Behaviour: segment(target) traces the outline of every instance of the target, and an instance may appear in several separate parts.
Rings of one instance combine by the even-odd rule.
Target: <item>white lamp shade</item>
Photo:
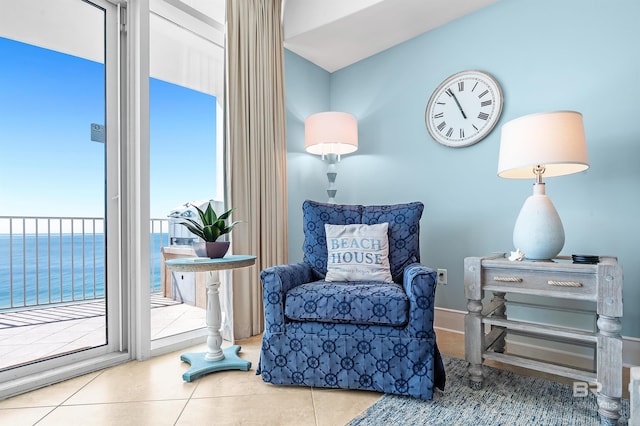
[[[508,122],[502,126],[498,170],[498,176],[505,178],[521,179],[528,178],[535,178],[534,168],[539,165],[545,168],[544,177],[560,176],[584,171],[589,167],[582,114],[574,111],[560,111],[527,115]]]
[[[358,147],[358,136],[357,121],[355,117],[351,114],[343,112],[322,112],[307,117],[305,121],[305,148],[307,152],[318,155],[335,154],[339,155],[352,153],[356,151]]]

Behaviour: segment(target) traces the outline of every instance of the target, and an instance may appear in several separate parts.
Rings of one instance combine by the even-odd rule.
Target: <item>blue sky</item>
[[[0,216],[104,216],[104,199],[105,165],[104,144],[90,141],[90,123],[104,124],[104,68],[102,64],[0,37],[0,149]],[[150,85],[151,184],[150,199],[152,218],[165,218],[169,211],[184,202],[215,197],[215,119],[216,97],[151,78]]]

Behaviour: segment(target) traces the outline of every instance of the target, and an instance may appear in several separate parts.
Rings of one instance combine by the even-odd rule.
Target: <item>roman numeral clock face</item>
[[[502,110],[503,98],[501,88],[495,79],[487,73],[476,71],[462,71],[447,78],[438,86],[429,99],[425,114],[426,127],[433,139],[444,145],[452,147],[465,147],[478,142],[487,136],[492,130],[499,119]]]

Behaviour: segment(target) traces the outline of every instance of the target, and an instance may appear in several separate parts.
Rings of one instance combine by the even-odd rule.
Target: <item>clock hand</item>
[[[451,95],[452,96],[460,111],[464,119],[467,119],[467,117],[455,95],[451,89],[447,89],[447,93]]]

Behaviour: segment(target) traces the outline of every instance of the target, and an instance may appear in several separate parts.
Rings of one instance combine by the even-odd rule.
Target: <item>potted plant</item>
[[[210,258],[220,258],[224,256],[228,250],[230,243],[229,241],[217,241],[219,237],[230,233],[234,227],[239,221],[229,223],[229,218],[234,209],[230,209],[218,216],[212,207],[210,202],[204,211],[195,205],[191,204],[197,211],[199,216],[200,221],[189,218],[184,218],[184,221],[179,223],[184,226],[192,233],[202,239],[205,242],[194,246],[197,256],[206,256]]]

